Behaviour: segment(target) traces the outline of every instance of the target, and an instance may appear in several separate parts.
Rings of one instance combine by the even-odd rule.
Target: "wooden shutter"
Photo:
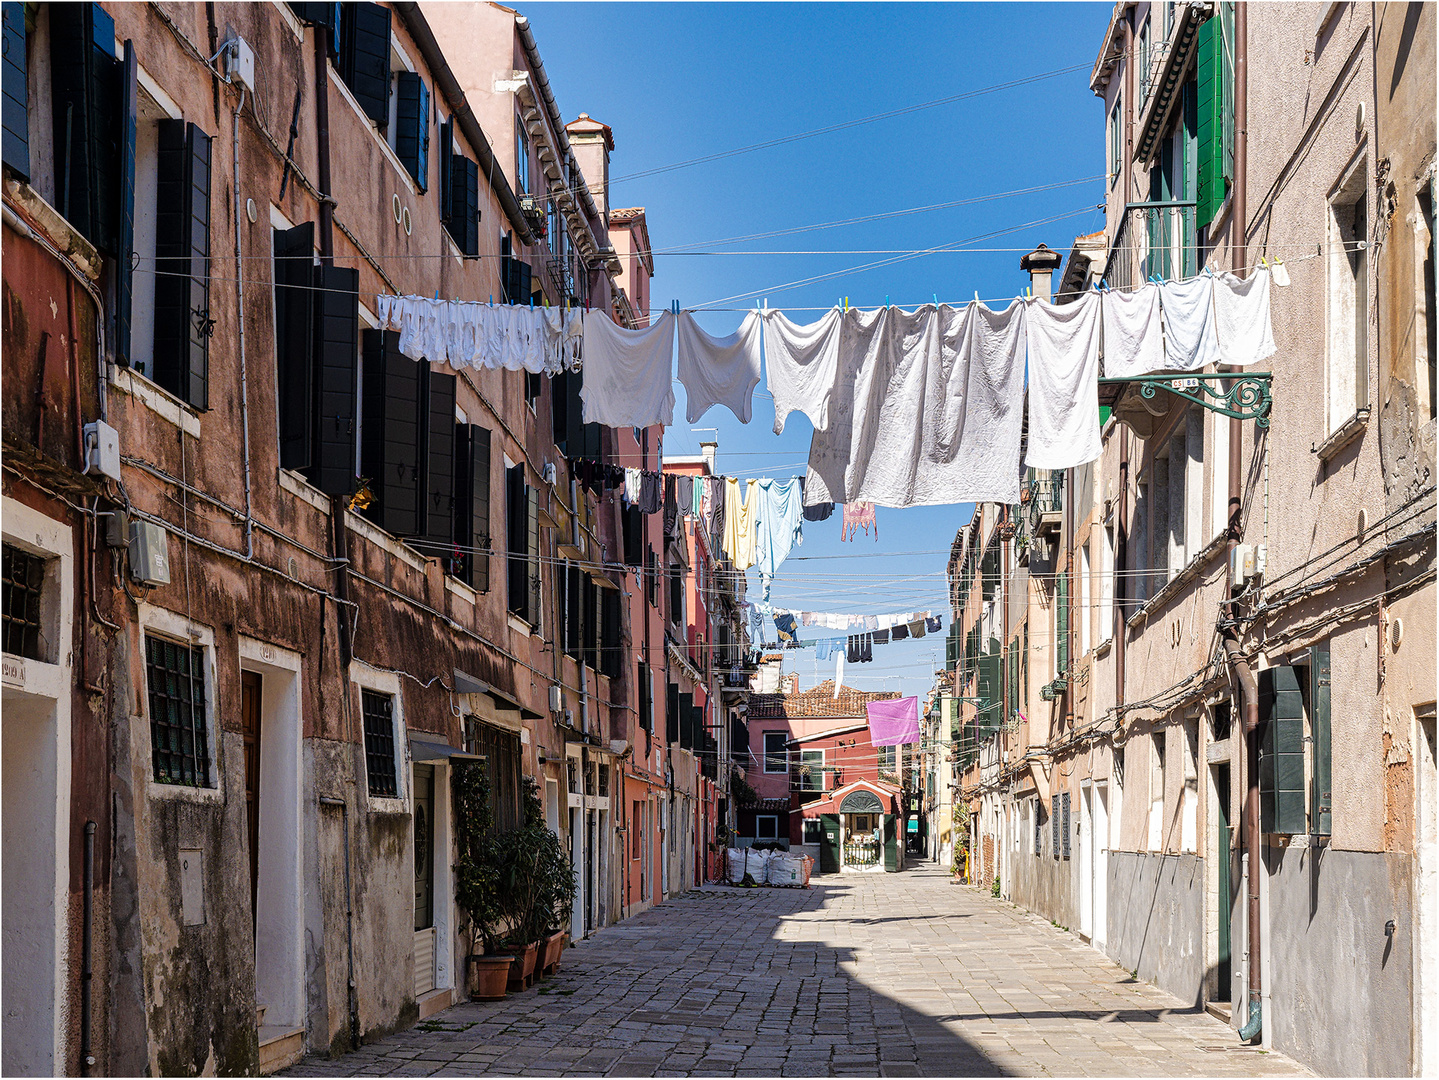
[[[680,695],[680,709],[679,742],[682,749],[693,750],[695,743],[695,734],[697,726],[692,693],[685,693]]]
[[[588,453],[587,437],[588,427],[583,420],[583,406],[581,398],[582,376],[580,372],[567,371],[553,377],[551,389],[552,417],[555,444],[567,458],[572,460],[587,457],[593,460],[599,457],[598,452]]]
[[[1261,734],[1259,771],[1261,828],[1264,833],[1301,834],[1306,831],[1305,811],[1304,724],[1304,709],[1297,668],[1285,665],[1262,670],[1259,674],[1259,695]]]
[[[421,193],[427,190],[428,172],[430,94],[424,80],[416,73],[404,71],[396,75],[396,114],[395,151],[401,162],[416,182]]]
[[[417,536],[423,531],[423,431],[426,421],[423,375],[429,365],[419,363],[400,353],[398,332],[366,329],[362,332],[363,370],[363,410],[361,472],[368,479],[373,498],[363,513],[382,528],[397,536]]]
[[[600,598],[601,604],[601,671],[611,679],[617,679],[622,673],[624,657],[621,640],[621,614],[620,593],[610,589],[602,589]]]
[[[637,505],[632,504],[624,508],[622,515],[623,547],[623,558],[626,566],[639,567],[643,564],[643,554],[644,516]]]
[[[462,552],[463,579],[478,591],[489,591],[490,507],[490,431],[477,425],[456,425],[455,457],[456,461],[455,540]]]
[[[523,465],[515,465],[506,470],[507,596],[508,611],[528,620],[528,600],[526,547],[527,515],[527,500]]]
[[[1310,648],[1309,685],[1313,766],[1311,795],[1312,817],[1311,832],[1322,835],[1331,835],[1333,806],[1332,789],[1331,691],[1330,651],[1329,645],[1327,641]]]
[[[1068,581],[1067,572],[1061,572],[1056,577],[1056,642],[1057,672],[1064,675],[1069,669],[1069,644],[1070,626]]]
[[[1051,816],[1051,837],[1052,855],[1056,860],[1060,858],[1061,796],[1055,793],[1052,797]]]
[[[422,520],[423,534],[429,544],[426,555],[447,558],[452,557],[455,510],[455,412],[456,376],[432,371],[427,363],[417,365],[427,385],[427,422],[424,433],[424,467]]]
[[[543,600],[542,589],[543,577],[540,558],[539,493],[537,489],[525,486],[526,504],[526,571],[527,579],[529,620],[538,632],[542,629]]]
[[[213,326],[208,304],[208,283],[211,140],[199,127],[181,120],[164,119],[158,123],[158,172],[157,181],[154,380],[199,410],[208,409],[208,346]]]
[[[340,27],[342,22],[341,3],[328,0],[291,0],[289,5],[301,21],[315,26],[326,33],[329,53],[332,59],[337,56]]]
[[[114,22],[110,15],[95,3],[55,4],[50,10],[53,135],[57,207],[70,224],[102,251],[116,254],[118,193],[115,176],[119,166],[117,63],[114,56]]]
[[[676,744],[680,738],[680,698],[678,685],[674,683],[667,683],[666,692],[666,739],[668,744]]]
[[[978,657],[976,665],[977,675],[974,696],[988,700],[988,705],[979,706],[977,739],[982,741],[998,728],[998,721],[1002,707],[1000,679],[1000,666],[1003,658],[997,652]]]
[[[307,222],[288,230],[276,230],[273,235],[275,307],[277,414],[281,467],[304,470],[311,465],[315,424],[313,415],[315,307],[314,223]]]
[[[316,267],[315,274],[316,291],[313,303],[315,319],[314,350],[312,462],[305,476],[325,494],[348,495],[354,490],[356,470],[356,424],[358,416],[357,377],[360,339],[359,332],[358,269],[342,267]]]
[[[453,192],[452,176],[453,138],[453,119],[448,119],[439,125],[438,134],[439,141],[437,158],[438,172],[441,186],[440,193],[440,221],[448,230],[451,224]]]
[[[479,218],[478,195],[478,163],[460,154],[451,152],[450,157],[449,182],[449,211],[447,228],[456,245],[464,255],[473,257],[478,255],[478,224]]]
[[[391,12],[386,8],[374,3],[358,2],[343,4],[340,41],[340,73],[364,113],[382,129],[388,124],[388,100],[390,89],[390,66]]]
[[[4,125],[0,135],[0,160],[20,176],[28,180],[30,176],[28,134],[28,77],[24,4],[13,0],[3,2],[3,60],[0,64],[0,97],[4,98],[0,111],[0,123]]]
[[[1225,46],[1225,4],[1220,3],[1218,12],[1199,27],[1196,42],[1197,153],[1197,227],[1204,227],[1212,221],[1226,197],[1230,175],[1227,150],[1233,110],[1232,73]]]
[[[583,650],[583,617],[581,587],[582,573],[577,567],[571,565],[566,568],[565,601],[564,650],[568,656],[578,660],[582,658]]]
[[[594,671],[599,671],[599,641],[600,635],[598,601],[599,588],[588,575],[582,575],[583,611],[583,663]]]
[[[138,66],[133,42],[128,40],[124,43],[124,55],[120,72],[120,172],[118,257],[115,272],[116,287],[115,348],[116,361],[122,366],[129,366],[131,354],[133,301],[134,245],[138,79]]]
[[[1069,859],[1071,855],[1071,837],[1072,833],[1071,810],[1071,800],[1072,796],[1070,792],[1064,792],[1061,798],[1062,816],[1061,834],[1062,858]]]

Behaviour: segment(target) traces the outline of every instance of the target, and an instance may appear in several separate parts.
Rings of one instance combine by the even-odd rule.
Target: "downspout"
[[[248,390],[244,308],[244,279],[241,251],[241,236],[239,130],[240,113],[245,101],[246,91],[242,88],[241,96],[234,110],[232,121],[233,151],[233,172],[232,201],[235,250],[234,254],[237,304],[237,332],[240,373],[240,407],[242,426],[243,479],[245,520],[245,559],[253,559],[253,524],[250,437],[248,406]]]
[[[1231,601],[1228,612],[1230,619],[1221,639],[1243,693],[1246,784],[1243,818],[1247,872],[1247,966],[1248,1018],[1237,1034],[1245,1042],[1259,1036],[1262,1030],[1261,905],[1260,899],[1261,843],[1259,812],[1259,717],[1257,683],[1254,672],[1242,654],[1233,618],[1237,611]],[[1236,273],[1244,277],[1247,254],[1247,2],[1240,0],[1235,7],[1235,60],[1234,83],[1235,108],[1234,187],[1230,232],[1232,265]],[[1242,534],[1242,428],[1231,420],[1228,470],[1230,518],[1226,546],[1231,555],[1228,585],[1230,598],[1242,587],[1242,581],[1234,581],[1232,553]]]

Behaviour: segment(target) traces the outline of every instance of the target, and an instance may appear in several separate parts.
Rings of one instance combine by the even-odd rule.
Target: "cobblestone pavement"
[[[810,890],[706,888],[670,901],[567,950],[559,975],[502,1002],[460,1004],[417,1026],[334,1061],[312,1057],[287,1071],[290,1076],[481,1074],[660,1076],[1308,1075],[1284,1055],[1240,1047],[1229,1027],[1131,976],[1071,935],[1022,910],[969,888],[950,885],[942,872],[922,867],[899,874],[818,878]]]

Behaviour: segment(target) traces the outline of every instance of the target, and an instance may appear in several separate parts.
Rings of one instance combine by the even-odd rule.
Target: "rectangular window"
[[[147,634],[145,640],[154,778],[156,782],[201,787],[210,787],[210,756],[206,702],[204,650]]]
[[[764,773],[784,773],[788,771],[788,762],[787,747],[788,733],[783,731],[764,732]]]
[[[1111,639],[1114,632],[1114,614],[1115,538],[1114,525],[1106,524],[1101,531],[1102,545],[1099,582],[1099,621],[1097,639],[1102,643]]]
[[[208,345],[215,322],[209,311],[209,241],[211,178],[211,137],[195,125],[167,118],[158,124],[157,210],[155,222],[155,283],[153,380],[198,410],[208,410]]]
[[[1122,171],[1123,145],[1123,105],[1122,96],[1117,95],[1114,105],[1110,112],[1108,126],[1108,161],[1109,183],[1112,187]]]
[[[1051,813],[1050,817],[1052,857],[1058,861],[1061,853],[1060,847],[1061,843],[1060,831],[1062,818],[1061,809],[1061,795],[1056,793],[1051,796]]]
[[[530,194],[530,166],[529,143],[524,119],[517,115],[515,119],[516,141],[516,194]]]
[[[395,74],[394,120],[389,135],[391,146],[422,194],[427,190],[428,183],[430,96],[429,88],[418,74],[402,69]]]
[[[362,688],[361,696],[364,742],[366,759],[367,790],[371,796],[393,798],[398,797],[398,784],[396,762],[396,745],[393,710],[394,700],[392,695]]]
[[[1155,732],[1152,736],[1151,764],[1149,789],[1150,801],[1148,824],[1148,851],[1164,851],[1163,831],[1165,802],[1166,764],[1165,758],[1166,740],[1164,732]]]
[[[802,826],[802,842],[806,845],[817,845],[823,842],[823,825],[819,819],[811,818],[804,818]]]
[[[1368,173],[1362,161],[1331,201],[1329,219],[1328,297],[1327,302],[1327,368],[1328,432],[1335,432],[1368,404],[1368,324],[1367,249],[1358,246],[1368,238],[1368,218],[1365,179]]]
[[[1061,811],[1062,815],[1061,832],[1061,857],[1067,861],[1071,856],[1071,842],[1072,830],[1071,807],[1072,793],[1066,792],[1061,795]]]
[[[1094,617],[1091,589],[1091,568],[1090,545],[1086,542],[1080,549],[1079,587],[1079,628],[1080,632],[1079,651],[1081,656],[1088,654],[1090,650],[1092,621]]]
[[[1028,801],[1029,811],[1033,819],[1033,853],[1037,857],[1042,856],[1042,842],[1043,828],[1042,824],[1043,814],[1043,805],[1040,799],[1036,798]]]
[[[1227,531],[1229,515],[1229,495],[1227,482],[1230,441],[1230,418],[1215,412],[1211,420],[1210,475],[1210,522],[1209,539],[1213,540]]]
[[[633,801],[630,826],[631,832],[631,860],[638,860],[642,857],[643,821],[642,806],[641,801]]]
[[[896,770],[896,747],[892,746],[877,747],[878,770],[882,773],[894,774]]]
[[[391,11],[377,3],[355,2],[340,4],[339,54],[336,60],[337,72],[350,90],[365,115],[383,130],[388,124],[391,74]]]
[[[315,260],[314,222],[306,222],[287,230],[276,229],[273,233],[273,265],[277,407],[281,466],[288,469],[305,469],[311,465],[313,422],[311,407],[314,371],[314,310]]]
[[[460,424],[455,427],[455,542],[457,557],[452,563],[452,572],[478,591],[485,592],[489,590],[490,510],[490,431],[478,425]]]
[[[823,750],[803,750],[800,754],[800,789],[806,791],[822,791],[826,790],[824,773],[825,757]]]
[[[757,815],[755,837],[759,840],[772,840],[778,838],[778,815]]]
[[[1308,832],[1306,809],[1306,722],[1304,697],[1308,674],[1303,667],[1283,665],[1259,671],[1260,750],[1259,775],[1261,830],[1266,833],[1295,835]]]
[[[534,623],[530,609],[529,577],[531,566],[528,523],[530,499],[530,489],[524,481],[525,471],[522,464],[507,469],[507,538],[508,566],[508,610],[528,622]]]
[[[484,722],[476,717],[468,717],[467,722],[473,752],[484,756],[491,787],[490,800],[493,836],[519,829],[522,823],[522,800],[523,778],[521,768],[521,740],[518,734]],[[576,791],[577,778],[570,776],[570,791]],[[566,758],[567,765],[573,769],[574,759]]]
[[[1415,296],[1422,301],[1422,309],[1415,314],[1424,331],[1415,333],[1416,391],[1421,422],[1427,422],[1439,415],[1439,402],[1435,399],[1439,381],[1436,376],[1436,294],[1435,258],[1436,244],[1434,194],[1435,180],[1432,171],[1428,183],[1421,183],[1416,201],[1415,254]]]
[[[42,639],[41,604],[45,567],[44,559],[7,544],[3,544],[3,606],[3,652],[37,661],[42,659],[40,648]]]
[[[1197,852],[1198,768],[1198,720],[1196,716],[1184,720],[1184,786],[1182,794],[1181,819],[1181,852]]]

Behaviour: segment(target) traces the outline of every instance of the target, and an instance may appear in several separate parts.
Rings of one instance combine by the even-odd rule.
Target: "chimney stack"
[[[707,471],[711,475],[716,475],[715,462],[718,442],[716,439],[711,441],[703,441],[700,443],[701,455],[704,460]]]
[[[1032,292],[1034,296],[1048,301],[1052,299],[1052,275],[1060,266],[1063,260],[1062,255],[1041,243],[1036,250],[1022,257],[1019,266],[1030,274]]]

